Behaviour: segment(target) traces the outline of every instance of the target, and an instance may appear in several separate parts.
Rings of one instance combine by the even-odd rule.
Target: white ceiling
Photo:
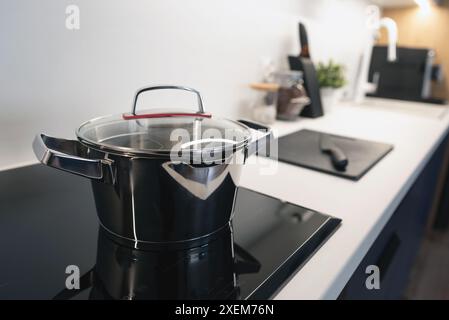
[[[415,1],[413,0],[372,0],[373,3],[378,5],[382,7],[404,7],[412,5],[415,5]]]

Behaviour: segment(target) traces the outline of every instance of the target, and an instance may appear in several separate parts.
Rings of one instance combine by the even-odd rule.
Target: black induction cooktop
[[[0,173],[0,299],[264,299],[272,297],[283,285],[313,254],[341,223],[338,219],[243,188],[238,189],[233,223],[210,236],[208,241],[199,245],[182,247],[150,247],[136,248],[114,237],[99,226],[89,182],[84,179],[51,169],[40,164],[1,172]],[[66,281],[71,286],[78,271],[80,276],[79,289],[66,290]]]

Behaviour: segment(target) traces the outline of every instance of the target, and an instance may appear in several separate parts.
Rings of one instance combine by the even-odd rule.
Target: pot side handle
[[[108,159],[100,159],[88,158],[88,148],[83,145],[79,142],[75,140],[68,140],[51,137],[44,134],[38,134],[33,141],[33,150],[38,160],[42,163],[48,166],[88,178],[105,182],[113,182],[112,167],[113,161]]]
[[[255,153],[258,155],[261,155],[269,157],[270,155],[270,142],[273,137],[273,133],[272,129],[262,124],[255,122],[241,119],[237,121],[249,127],[252,133],[251,139],[249,142],[247,152],[247,157]]]

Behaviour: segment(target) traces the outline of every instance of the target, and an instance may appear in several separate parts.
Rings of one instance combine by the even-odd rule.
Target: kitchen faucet
[[[355,101],[359,103],[363,102],[366,94],[376,92],[379,79],[379,73],[375,73],[373,76],[373,82],[368,82],[368,74],[371,60],[372,52],[375,42],[379,36],[379,32],[381,28],[386,28],[388,35],[388,46],[387,61],[394,62],[397,60],[397,53],[396,51],[398,34],[397,25],[393,19],[386,17],[380,18],[380,10],[378,6],[367,6],[367,26],[369,30],[369,37],[365,47],[365,50],[360,67],[358,78],[356,82],[355,95]]]

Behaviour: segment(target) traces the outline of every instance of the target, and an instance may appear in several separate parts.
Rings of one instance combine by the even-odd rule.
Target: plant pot
[[[332,111],[334,107],[342,97],[342,88],[338,88],[338,89],[330,87],[325,87],[320,89],[322,104],[323,105],[324,113],[328,113]]]

